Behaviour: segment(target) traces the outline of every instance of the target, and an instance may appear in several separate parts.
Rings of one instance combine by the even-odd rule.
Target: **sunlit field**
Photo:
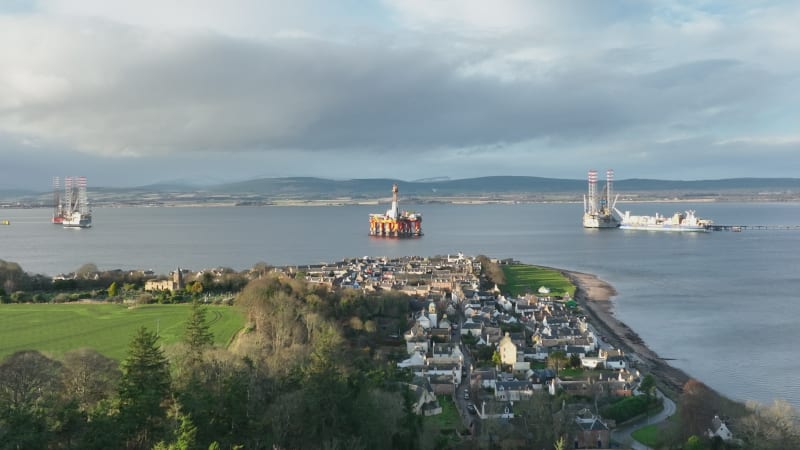
[[[183,335],[185,323],[190,311],[190,305],[148,305],[131,307],[115,304],[0,304],[0,359],[19,350],[36,350],[58,357],[67,351],[84,347],[92,348],[109,357],[120,360],[126,356],[130,340],[137,329],[143,326],[158,333],[163,344],[169,344],[180,341]],[[216,344],[224,346],[243,325],[244,321],[242,313],[234,307],[228,306],[208,305],[206,316]]]

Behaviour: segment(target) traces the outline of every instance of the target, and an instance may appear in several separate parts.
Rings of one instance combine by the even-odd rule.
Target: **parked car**
[[[467,409],[469,413],[474,415],[477,414],[477,410],[474,404],[470,403],[467,405]]]

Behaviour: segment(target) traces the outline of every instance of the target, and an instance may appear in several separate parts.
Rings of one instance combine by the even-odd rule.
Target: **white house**
[[[400,368],[420,368],[425,366],[426,362],[424,355],[420,351],[416,351],[411,354],[409,358],[396,364]]]
[[[498,345],[498,350],[502,364],[509,365],[514,365],[517,360],[517,346],[513,343],[511,338],[508,332],[506,332],[504,337],[500,341]]]
[[[728,441],[733,439],[733,434],[729,429],[724,421],[723,422],[717,414],[712,421],[712,427],[706,431],[709,438],[714,438],[712,437],[718,436],[724,441]]]

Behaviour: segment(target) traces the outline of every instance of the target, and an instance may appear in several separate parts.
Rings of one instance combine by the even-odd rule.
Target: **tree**
[[[692,435],[702,435],[708,428],[714,416],[719,410],[718,400],[716,395],[712,390],[702,383],[694,379],[691,379],[685,383],[679,402],[680,404],[680,415],[682,423],[682,429],[684,433],[684,439]]]
[[[63,374],[64,391],[69,398],[75,401],[81,410],[88,411],[101,401],[112,396],[119,382],[121,374],[117,362],[101,354],[93,349],[83,348],[65,353],[63,360],[64,367]]]
[[[37,351],[21,351],[11,355],[0,364],[0,448],[46,448],[53,426],[57,422],[54,412],[60,390],[60,376],[61,364],[46,357]]]
[[[696,435],[693,435],[688,438],[685,446],[684,447],[685,450],[705,450],[706,447],[701,438]]]
[[[491,361],[492,359],[492,363],[499,367],[502,364],[502,360],[501,356],[499,352],[495,350],[492,354]]]
[[[93,263],[86,263],[79,267],[75,274],[82,278],[88,278],[88,276],[99,272],[98,267]]]
[[[568,360],[565,352],[560,350],[556,350],[549,354],[547,359],[548,363],[555,371],[557,377],[559,372],[559,368],[564,366],[567,360]]]
[[[654,393],[656,388],[656,383],[655,379],[653,375],[648,373],[648,374],[644,376],[639,386],[639,391],[643,392],[647,398],[649,400]]]
[[[202,293],[204,288],[203,289],[203,285],[200,281],[196,281],[188,287],[188,291],[193,294],[198,295]]]
[[[17,352],[6,358],[0,365],[0,403],[14,409],[36,409],[43,403],[60,391],[60,380],[61,364],[48,358],[39,352],[31,350]]]
[[[122,363],[122,375],[119,391],[119,402],[122,430],[128,441],[128,446],[135,448],[150,448],[164,433],[166,418],[166,410],[163,405],[169,397],[171,381],[168,362],[157,343],[159,337],[142,326],[137,332],[130,345],[128,357]]]
[[[109,286],[107,290],[108,297],[112,298],[117,296],[118,294],[118,290],[116,282],[114,280]]]
[[[201,305],[196,300],[192,302],[190,314],[185,326],[184,341],[187,345],[189,349],[189,364],[196,364],[202,361],[203,352],[209,347],[213,345],[213,334],[210,329],[206,316],[206,308]]]
[[[797,412],[786,400],[775,400],[772,405],[766,406],[753,401],[746,403],[750,414],[741,419],[737,425],[737,430],[746,442],[748,448],[770,450],[777,449],[800,448],[800,425],[797,418]]]

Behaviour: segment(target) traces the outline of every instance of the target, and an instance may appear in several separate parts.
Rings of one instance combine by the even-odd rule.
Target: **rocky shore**
[[[691,378],[683,371],[671,366],[646,345],[640,337],[629,327],[617,319],[613,314],[613,305],[610,299],[617,294],[612,286],[592,274],[562,270],[563,275],[567,276],[576,287],[575,299],[586,312],[592,324],[600,334],[604,336],[604,340],[615,347],[634,355],[643,371],[652,373],[659,382],[659,388],[669,396],[676,398],[681,392],[683,385]]]

